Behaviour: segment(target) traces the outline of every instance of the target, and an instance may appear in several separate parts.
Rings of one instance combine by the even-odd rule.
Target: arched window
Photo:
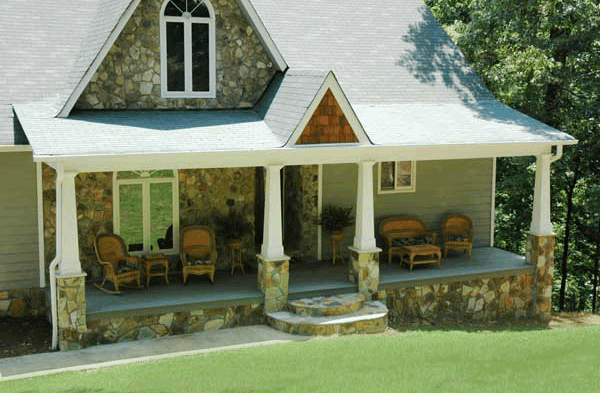
[[[163,97],[180,98],[214,98],[216,87],[215,24],[214,11],[208,0],[166,0],[162,7],[160,16],[161,62],[161,92]]]

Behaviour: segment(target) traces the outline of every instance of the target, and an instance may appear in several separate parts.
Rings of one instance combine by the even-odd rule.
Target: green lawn
[[[108,368],[85,372],[72,372],[24,380],[0,382],[0,392],[277,392],[528,392],[598,392],[600,377],[600,326],[573,329],[545,330],[516,330],[471,332],[465,331],[411,331],[393,335],[355,336],[287,343],[263,347],[225,351]]]

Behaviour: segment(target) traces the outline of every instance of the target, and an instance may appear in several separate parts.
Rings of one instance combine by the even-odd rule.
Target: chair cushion
[[[452,241],[468,242],[469,241],[469,237],[466,233],[462,235],[452,234],[447,235],[447,240]]]
[[[213,264],[213,262],[209,259],[199,259],[195,260],[187,260],[185,264],[187,266],[206,265]]]
[[[424,235],[422,236],[397,238],[392,240],[392,245],[395,246],[415,245],[422,244],[431,244],[433,243],[433,239],[431,235]]]
[[[135,264],[131,264],[127,262],[129,261],[123,260],[119,260],[116,265],[116,274],[126,273],[129,272],[138,270],[138,266]]]

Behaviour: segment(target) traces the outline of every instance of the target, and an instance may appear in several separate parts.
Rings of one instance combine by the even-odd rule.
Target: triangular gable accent
[[[301,135],[296,142],[297,145],[304,144],[337,143],[355,143],[359,142],[338,103],[330,89],[328,89],[322,99],[305,128]]]
[[[96,73],[101,64],[133,14],[142,0],[131,0],[131,2],[119,20],[85,73],[79,81],[56,117],[68,117],[71,111],[75,105],[92,78]],[[287,65],[283,57],[271,38],[262,21],[251,3],[247,0],[240,0],[239,4],[243,12],[251,25],[257,33],[258,38],[266,47],[268,53],[272,58],[279,71],[283,71],[287,69]]]
[[[291,137],[287,145],[345,144],[350,143],[370,143],[364,130],[332,72],[330,72],[325,79],[323,84]]]

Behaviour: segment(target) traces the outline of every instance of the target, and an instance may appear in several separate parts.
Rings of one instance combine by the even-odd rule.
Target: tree
[[[560,310],[566,309],[569,267],[591,265],[595,257],[589,246],[597,240],[592,236],[579,237],[584,229],[575,227],[575,216],[592,217],[600,207],[587,202],[590,195],[582,190],[598,181],[595,172],[599,169],[600,144],[600,0],[426,0],[437,18],[442,23],[489,88],[499,100],[551,126],[571,134],[580,141],[578,147],[566,149],[562,159],[553,165],[553,214],[557,235],[557,255],[561,254],[560,267],[556,273],[560,279],[557,304]],[[525,212],[522,208],[530,197],[528,193],[514,185],[531,181],[531,171],[523,168],[523,159],[510,158],[498,160],[497,202],[498,218],[497,244],[513,251],[521,251],[526,229],[523,224]],[[587,270],[578,268],[571,272],[578,287]],[[585,309],[587,302],[570,302],[569,309]],[[579,241],[573,240],[576,231]]]

